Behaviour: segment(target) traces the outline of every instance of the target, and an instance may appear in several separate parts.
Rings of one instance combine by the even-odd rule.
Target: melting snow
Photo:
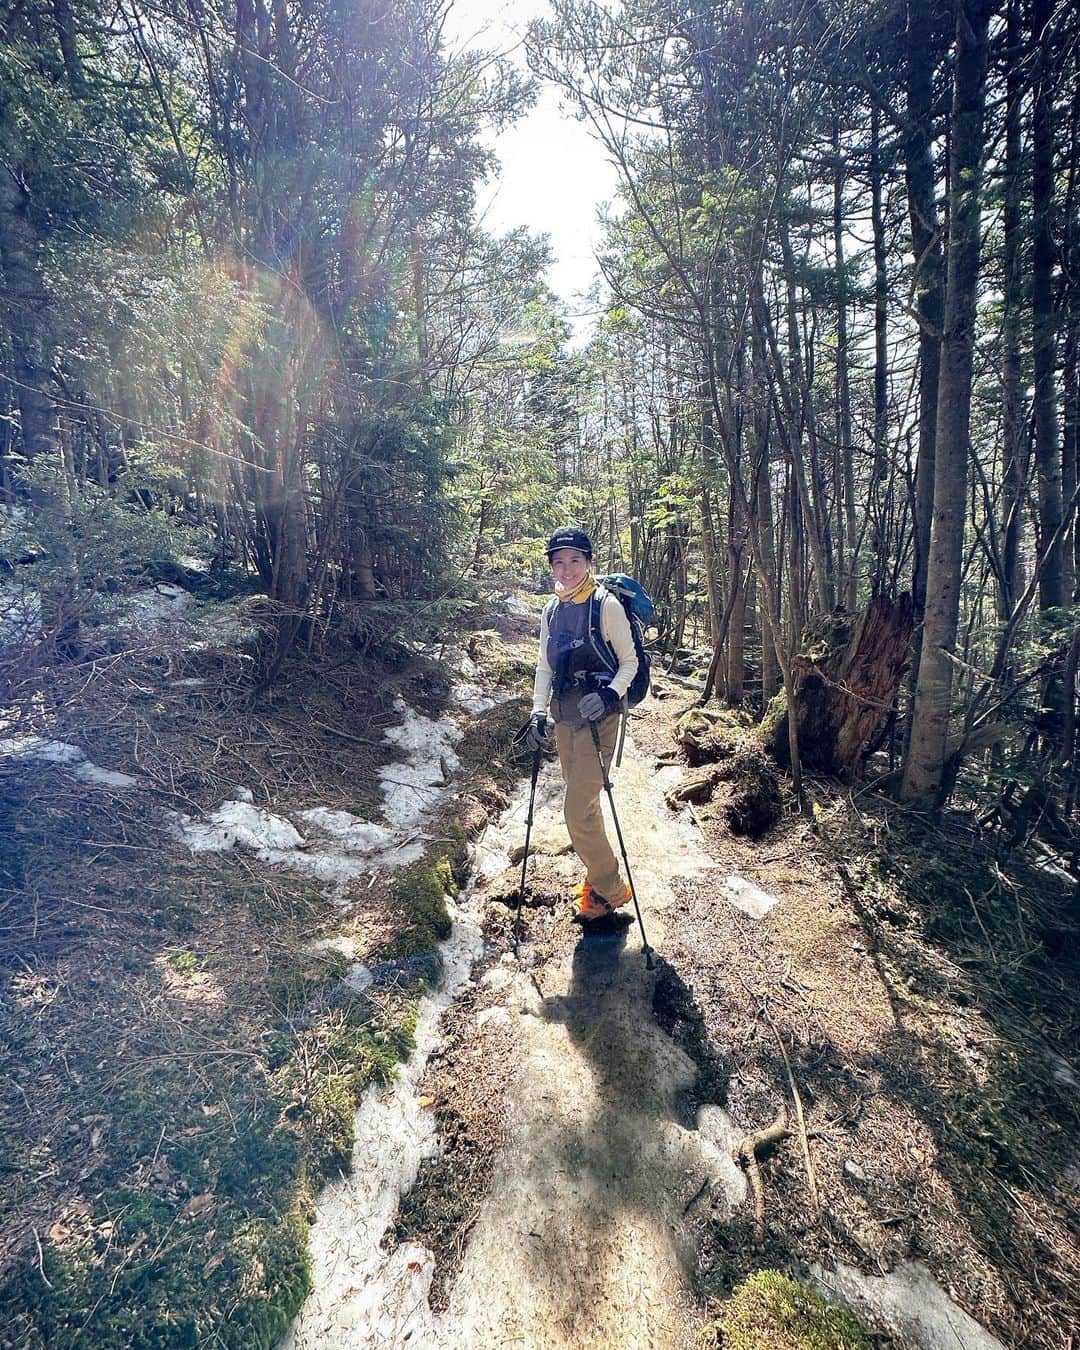
[[[313,1350],[317,1347],[397,1344],[398,1314],[386,1290],[404,1282],[412,1294],[417,1271],[427,1268],[426,1283],[430,1284],[432,1257],[424,1248],[405,1243],[388,1256],[381,1242],[396,1213],[400,1199],[414,1184],[422,1160],[435,1154],[438,1145],[435,1117],[415,1091],[431,1051],[440,1043],[439,1019],[469,978],[472,966],[482,951],[483,940],[475,919],[455,910],[451,937],[439,947],[444,971],[436,992],[419,1000],[415,1050],[399,1071],[392,1088],[373,1084],[363,1096],[355,1117],[354,1167],[349,1176],[325,1187],[317,1200],[317,1218],[309,1237],[314,1286],[280,1350]]]
[[[343,977],[343,983],[354,992],[363,993],[373,982],[374,977],[371,969],[360,963],[353,963]]]
[[[226,851],[235,848],[250,850],[263,862],[293,868],[340,889],[378,865],[396,867],[418,860],[423,854],[425,840],[418,827],[448,791],[451,775],[460,765],[453,748],[463,734],[448,717],[430,719],[409,708],[399,696],[394,706],[402,716],[401,724],[386,731],[384,739],[404,753],[405,758],[380,769],[386,824],[366,821],[348,811],[317,807],[300,812],[298,818],[309,833],[304,835],[291,820],[254,805],[250,789],[237,789],[234,797],[200,819],[177,815],[178,833],[193,852]]]
[[[302,811],[299,816],[305,823],[336,839],[343,850],[350,853],[365,854],[388,853],[400,851],[400,834],[381,824],[367,822],[345,810],[334,810],[320,807]]]
[[[452,747],[462,738],[463,733],[449,717],[433,719],[413,711],[399,695],[394,702],[394,708],[403,715],[401,724],[385,732],[384,739],[407,753],[404,761],[386,765],[379,771],[384,793],[384,815],[389,822],[400,827],[416,825],[444,795],[449,785],[449,776],[461,764]],[[445,777],[435,778],[441,766],[445,769]]]
[[[91,761],[80,748],[72,744],[36,736],[0,739],[0,755],[65,766],[77,779],[97,785],[114,788],[130,788],[138,785],[138,780],[130,775],[101,767]]]
[[[199,821],[181,816],[182,837],[193,853],[227,851],[235,847],[250,849],[266,861],[273,852],[300,848],[306,842],[290,821],[244,801],[228,801]]]
[[[0,584],[0,642],[18,642],[26,639],[27,635],[36,633],[40,626],[41,618],[40,597],[34,589]]]
[[[160,583],[151,588],[137,592],[125,600],[123,607],[125,621],[133,626],[141,628],[153,628],[169,624],[182,616],[194,599],[189,592],[174,584]]]
[[[735,1162],[734,1152],[746,1132],[736,1127],[727,1111],[717,1104],[707,1104],[698,1109],[697,1126],[702,1155],[712,1164],[714,1188],[712,1197],[714,1204],[718,1198],[718,1191],[722,1191],[731,1212],[745,1202],[748,1185],[745,1174]]]
[[[778,899],[758,888],[757,886],[736,874],[730,874],[724,881],[723,892],[733,905],[742,912],[755,919],[761,919],[778,903]]]
[[[244,800],[226,802],[199,820],[183,815],[177,816],[178,833],[193,853],[227,851],[235,847],[252,851],[260,860],[273,865],[290,867],[315,879],[339,888],[371,871],[374,865],[399,866],[422,857],[423,841],[417,838],[402,840],[399,833],[364,822],[349,813],[316,808],[301,813],[301,819],[333,836],[335,843],[313,842],[302,834],[290,820]]]

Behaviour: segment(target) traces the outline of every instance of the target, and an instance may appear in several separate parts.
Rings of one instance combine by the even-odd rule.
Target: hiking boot
[[[575,906],[574,921],[588,922],[612,915],[616,909],[629,903],[632,897],[628,887],[619,898],[609,900],[599,894],[592,886],[587,879],[577,889],[575,897]]]

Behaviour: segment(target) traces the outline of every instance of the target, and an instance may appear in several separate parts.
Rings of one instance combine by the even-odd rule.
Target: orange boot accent
[[[585,880],[577,889],[575,897],[575,918],[588,921],[609,916],[618,908],[628,903],[633,897],[628,887],[618,899],[610,901],[596,892],[589,881]]]

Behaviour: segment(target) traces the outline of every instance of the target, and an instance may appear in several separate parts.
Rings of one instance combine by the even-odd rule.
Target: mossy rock
[[[676,741],[683,747],[689,763],[693,766],[715,763],[732,755],[747,740],[748,724],[741,714],[732,710],[696,707],[690,709],[679,718],[673,732]]]
[[[721,1334],[724,1350],[872,1350],[872,1341],[850,1312],[830,1305],[812,1288],[775,1270],[763,1270],[757,1272],[737,1287],[714,1325]]]

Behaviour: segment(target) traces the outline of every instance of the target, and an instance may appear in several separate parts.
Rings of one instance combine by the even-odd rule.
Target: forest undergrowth
[[[464,718],[455,804],[427,827],[423,860],[352,884],[346,909],[312,881],[239,852],[192,855],[176,834],[176,814],[212,809],[242,786],[271,810],[326,803],[371,818],[396,697],[434,713],[446,707],[452,680],[437,650],[342,651],[317,661],[295,656],[271,691],[253,697],[249,651],[169,648],[83,670],[78,698],[59,697],[48,731],[77,742],[98,765],[140,776],[137,792],[86,786],[60,765],[35,764],[1,780],[0,955],[3,971],[2,1068],[13,1086],[0,1105],[0,1128],[6,1141],[0,1214],[1,1346],[274,1346],[307,1292],[306,1232],[317,1187],[349,1164],[354,1105],[369,1082],[387,1081],[410,1044],[417,997],[437,967],[427,956],[447,927],[444,899],[465,876],[468,842],[521,773],[510,743],[527,705],[516,697]],[[821,1204],[814,1206],[795,1137],[762,1160],[764,1234],[755,1236],[751,1211],[728,1216],[701,1194],[687,1212],[702,1254],[698,1295],[719,1320],[736,1317],[731,1292],[760,1269],[800,1277],[839,1260],[876,1272],[916,1258],[1009,1346],[1061,1347],[1074,1315],[1077,1262],[1076,919],[1060,879],[970,811],[954,809],[934,824],[878,795],[813,780],[809,819],[786,792],[783,818],[756,842],[732,834],[722,800],[692,808],[713,858],[783,899],[766,924],[739,915],[711,875],[685,886],[686,920],[668,931],[653,1003],[657,1021],[698,1063],[697,1103],[719,1102],[748,1134],[770,1123],[798,1085]],[[491,685],[517,696],[528,678],[524,647],[488,628],[483,614],[467,616],[455,635]],[[452,1154],[483,1178],[502,1133],[497,1087],[477,1061],[469,1072],[484,1109],[476,1132],[463,1105]],[[693,697],[671,688],[634,716],[634,741],[659,764],[672,763],[673,729]],[[472,1195],[458,1186],[429,1217],[450,1244],[465,1242]],[[352,960],[389,973],[360,994],[341,980]],[[459,1099],[448,1079],[440,1110]]]
[[[751,847],[730,834],[720,804],[694,808],[715,857],[782,901],[765,923],[738,914],[716,886],[683,888],[692,923],[673,930],[655,1002],[658,1019],[699,1064],[698,1102],[722,1102],[748,1135],[782,1116],[791,1134],[763,1157],[764,1229],[755,1236],[749,1214],[732,1219],[704,1199],[696,1208],[703,1258],[703,1289],[722,1305],[739,1282],[764,1265],[801,1275],[842,1262],[878,1273],[911,1259],[923,1261],[954,1298],[1009,1346],[1061,1347],[1074,1332],[1080,1264],[1076,1222],[1078,1113],[1075,1047],[1080,1021],[1076,908],[1071,885],[968,811],[953,809],[934,822],[882,796],[818,780],[808,784],[813,814],[803,817],[789,798],[786,817]],[[813,1187],[801,1153],[792,1086],[804,1110]]]
[[[445,900],[465,876],[466,832],[483,821],[483,801],[497,801],[517,701],[472,720],[458,751],[473,780],[475,808],[425,825],[423,858],[395,872],[378,869],[352,886],[345,907],[323,886],[239,850],[193,855],[177,835],[177,812],[195,817],[245,788],[270,811],[323,804],[371,819],[379,798],[378,766],[392,756],[381,735],[400,718],[394,699],[433,709],[445,705],[449,678],[437,662],[395,643],[361,655],[348,646],[318,660],[295,659],[270,692],[253,697],[252,663],[259,648],[190,650],[172,641],[70,670],[44,731],[80,745],[94,764],[138,776],[135,791],[86,785],[62,765],[0,759],[0,1062],[10,1089],[0,1103],[0,1132],[5,1142],[0,1194],[0,1346],[11,1347],[274,1346],[307,1293],[306,1232],[317,1187],[350,1165],[355,1105],[369,1082],[387,1082],[411,1046],[417,997],[438,970],[434,947],[449,929]],[[478,651],[492,684],[520,673],[499,668],[498,640],[492,633]],[[353,989],[341,978],[353,961],[382,973],[367,989]]]

